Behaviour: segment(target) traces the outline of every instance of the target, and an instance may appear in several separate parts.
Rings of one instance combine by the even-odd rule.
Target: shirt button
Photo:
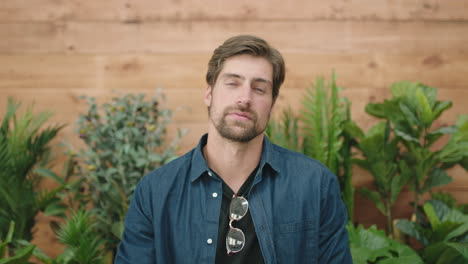
[[[213,176],[211,171],[208,171],[208,174],[211,178]]]
[[[214,198],[218,197],[218,195],[215,191],[213,194],[212,192],[212,197]]]
[[[214,241],[210,238],[208,239],[207,240],[207,244],[211,245],[213,242]]]

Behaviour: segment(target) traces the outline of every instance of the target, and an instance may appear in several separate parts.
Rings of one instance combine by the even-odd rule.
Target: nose
[[[252,97],[250,86],[246,84],[243,85],[242,86],[240,90],[239,88],[239,93],[237,98],[236,103],[241,106],[246,107],[250,106]]]

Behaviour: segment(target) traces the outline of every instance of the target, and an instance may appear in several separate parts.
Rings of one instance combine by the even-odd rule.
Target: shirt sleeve
[[[349,248],[348,235],[346,228],[346,224],[348,220],[346,208],[341,198],[337,177],[327,170],[327,172],[329,177],[325,177],[322,183],[321,196],[321,209],[320,224],[319,247],[319,259],[318,263],[336,263],[345,264],[352,263],[351,253]]]
[[[155,255],[153,223],[152,220],[151,207],[151,203],[149,199],[151,196],[149,185],[144,177],[138,185],[132,198],[125,220],[124,230],[121,242],[118,247],[114,263],[117,264],[132,264],[136,263],[143,264],[152,264],[156,263]]]

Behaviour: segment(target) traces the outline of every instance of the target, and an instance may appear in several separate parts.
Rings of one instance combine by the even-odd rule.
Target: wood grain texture
[[[160,87],[167,96],[166,106],[176,112],[168,129],[168,139],[173,139],[179,129],[189,129],[177,152],[180,156],[196,146],[199,139],[207,130],[207,110],[202,98],[206,85],[204,79],[208,60],[213,50],[229,37],[239,34],[253,34],[264,38],[283,53],[286,61],[287,73],[273,116],[277,117],[286,106],[299,113],[305,90],[320,74],[329,80],[332,70],[336,72],[338,85],[347,88],[340,93],[352,102],[352,117],[365,131],[379,121],[365,113],[364,108],[368,102],[380,102],[390,97],[390,84],[401,80],[420,81],[438,89],[440,100],[453,100],[453,107],[434,124],[434,128],[454,123],[458,115],[467,114],[468,84],[468,0],[339,0],[321,1],[315,0],[273,1],[182,0],[172,1],[150,0],[113,0],[93,1],[71,0],[0,0],[0,117],[5,113],[6,97],[14,96],[26,105],[34,102],[36,111],[53,110],[55,114],[49,123],[67,123],[53,143],[67,142],[78,148],[84,147],[75,130],[76,118],[87,109],[85,102],[77,98],[81,95],[95,96],[100,103],[113,97],[113,91],[152,94]],[[50,219],[39,214],[35,242],[48,254],[55,256],[62,250],[48,226]],[[441,188],[455,195],[460,202],[468,202],[468,173],[459,167],[448,171],[455,181]],[[357,195],[356,214],[358,222],[368,225],[376,223],[382,227],[385,219],[370,202]],[[410,217],[412,194],[405,189],[393,209],[396,217]],[[368,172],[354,167],[353,183],[358,187],[363,186],[371,187],[373,179]]]
[[[466,11],[468,4],[465,0],[386,0],[379,1],[371,0],[351,0],[309,1],[305,0],[287,1],[275,0],[266,2],[242,0],[234,2],[226,0],[181,0],[177,1],[147,0],[115,0],[91,1],[69,0],[65,1],[47,0],[16,0],[14,1],[4,1],[0,6],[0,22],[5,21],[67,21],[71,20],[80,21],[121,21],[126,22],[176,20],[313,20],[370,20],[374,21],[387,20],[395,21],[404,20],[435,20],[439,21],[454,20],[468,20],[468,15]]]
[[[254,22],[224,21],[167,21],[129,24],[121,23],[77,22],[31,23],[0,23],[0,39],[5,40],[0,42],[0,54],[65,53],[117,54],[122,53],[210,53],[227,38],[237,34],[251,34],[260,36],[268,40],[284,53],[307,53],[312,51],[316,53],[336,53],[340,52],[357,54],[378,52],[399,54],[403,53],[435,53],[439,54],[447,52],[467,54],[468,50],[468,23],[456,22],[415,22],[323,21],[284,21]]]
[[[103,89],[107,90],[118,89],[153,89],[158,88],[171,89],[202,88],[206,87],[205,77],[207,65],[210,55],[206,53],[170,54],[127,54],[105,55],[77,54],[0,55],[0,89],[22,89],[26,88],[47,89]],[[345,87],[373,87],[377,89],[385,89],[398,80],[422,81],[431,86],[446,89],[468,87],[468,53],[421,53],[389,54],[373,52],[369,53],[308,53],[285,53],[286,69],[286,80],[283,87],[288,88],[298,88],[310,86],[317,76],[329,77],[334,70],[337,75],[337,82]]]
[[[124,92],[143,93],[149,98],[154,95],[157,89],[121,89],[114,92],[106,89],[0,89],[0,117],[4,114],[6,107],[6,97],[13,96],[27,105],[34,102],[36,111],[55,111],[53,122],[57,123],[68,124],[62,136],[66,140],[71,140],[75,137],[73,129],[79,114],[88,110],[85,100],[78,99],[82,95],[95,97],[99,103],[107,102],[114,96]],[[173,121],[170,136],[176,135],[176,128],[188,128],[190,132],[184,139],[180,154],[196,145],[201,135],[206,132],[207,118],[207,109],[203,102],[203,89],[188,88],[184,89],[167,89],[163,90],[166,97],[165,107],[174,111]],[[381,102],[385,99],[390,97],[390,89],[360,88],[349,88],[340,93],[352,102],[351,113],[353,119],[366,130],[376,123],[376,119],[364,112],[365,104],[372,102]],[[434,128],[444,125],[454,124],[458,115],[467,113],[465,105],[465,101],[468,96],[468,90],[463,88],[459,89],[439,89],[439,100],[449,100],[453,101],[453,107],[444,114],[439,121],[434,123]],[[284,108],[290,106],[296,113],[300,112],[301,104],[305,92],[304,88],[285,88],[281,90],[273,116],[278,116]]]

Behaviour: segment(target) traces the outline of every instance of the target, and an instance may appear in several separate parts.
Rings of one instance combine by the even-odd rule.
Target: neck
[[[213,129],[209,129],[207,143],[203,150],[205,158],[210,168],[214,170],[236,194],[240,188],[254,169],[255,169],[260,161],[261,157],[264,135],[262,134],[248,142],[244,143],[230,141],[220,136],[218,132]]]

